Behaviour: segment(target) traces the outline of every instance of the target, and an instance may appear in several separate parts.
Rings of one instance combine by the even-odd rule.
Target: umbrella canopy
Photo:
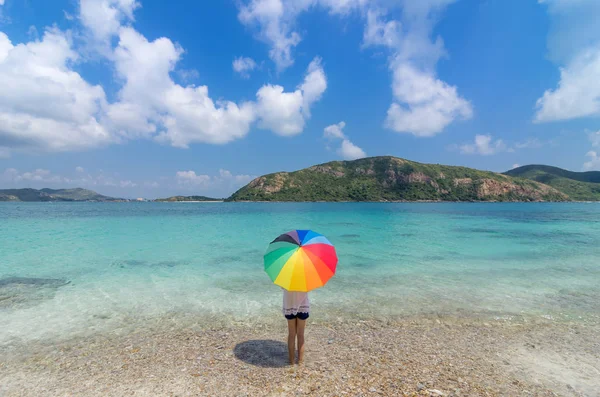
[[[265,254],[265,270],[274,283],[290,291],[301,291],[306,292],[324,286],[335,273],[335,269],[337,265],[337,255],[333,246],[324,236],[311,230],[294,230],[281,235],[271,242]]]
[[[310,230],[295,230],[281,235],[271,242],[264,257],[265,270],[273,282],[289,291],[299,291],[306,292],[323,286],[335,273],[338,260],[334,246],[322,235]]]

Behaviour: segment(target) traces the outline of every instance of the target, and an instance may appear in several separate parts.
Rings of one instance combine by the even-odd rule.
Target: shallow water
[[[159,324],[172,328],[190,323],[279,321],[281,293],[262,270],[262,254],[273,237],[292,229],[311,228],[327,236],[336,247],[340,261],[336,275],[324,288],[311,293],[313,320],[328,321],[351,318],[378,319],[406,316],[432,315],[469,317],[513,321],[563,321],[598,322],[600,312],[600,204],[510,203],[472,203],[374,204],[333,203],[297,204],[257,203],[0,203],[0,347],[16,342],[49,341],[103,332],[124,332]]]

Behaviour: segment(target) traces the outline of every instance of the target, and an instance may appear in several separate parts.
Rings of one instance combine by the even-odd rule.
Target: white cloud
[[[373,10],[367,10],[367,20],[363,35],[363,44],[365,47],[372,46],[383,46],[394,49],[401,46],[402,27],[400,22],[393,20],[385,22],[381,20],[382,15],[381,11]]]
[[[0,6],[4,5],[5,0],[0,0]]]
[[[120,132],[136,136],[152,136],[160,130],[157,139],[177,147],[185,147],[194,142],[221,144],[246,136],[253,122],[259,120],[259,128],[268,129],[280,135],[293,135],[302,132],[306,120],[310,115],[310,106],[319,99],[326,86],[326,79],[319,60],[315,59],[310,65],[304,82],[295,92],[287,93],[279,86],[264,85],[257,93],[257,102],[244,102],[240,104],[224,100],[215,102],[210,98],[207,86],[182,86],[175,83],[169,76],[184,51],[165,37],[151,42],[132,28],[121,28],[119,35],[119,44],[115,51],[115,64],[120,75],[126,82],[119,94],[120,101],[109,106],[108,116]]]
[[[237,175],[233,175],[229,170],[219,169],[219,177],[216,179],[225,182],[230,182],[236,185],[242,185],[246,184],[256,177],[243,174]]]
[[[239,106],[233,102],[223,101],[216,103],[210,98],[207,86],[182,86],[175,83],[170,76],[182,54],[183,50],[164,37],[151,42],[132,28],[121,28],[119,35],[119,43],[114,52],[115,64],[118,74],[126,82],[119,93],[119,102],[110,105],[108,115],[119,131],[133,136],[151,136],[160,129],[159,140],[166,142],[178,147],[186,147],[193,142],[216,143],[226,143],[246,135],[255,117],[250,104],[244,103]]]
[[[471,118],[473,114],[471,104],[459,96],[455,86],[451,86],[429,74],[425,73],[414,68],[409,64],[401,64],[394,67],[393,91],[397,102],[392,103],[388,111],[385,126],[397,132],[408,133],[421,137],[431,137],[441,132],[456,119],[463,120]]]
[[[283,87],[276,85],[266,85],[259,89],[257,93],[256,114],[259,119],[258,127],[264,129],[268,129],[282,136],[292,136],[298,134],[303,131],[306,120],[310,117],[310,109],[313,103],[319,100],[327,87],[327,80],[319,58],[315,58],[309,65],[304,81],[294,92],[284,92]]]
[[[566,66],[560,68],[560,80],[557,88],[553,90],[549,89],[537,100],[536,105],[537,110],[534,122],[547,122],[593,116],[600,116],[600,48],[588,50],[579,55]]]
[[[445,53],[442,40],[438,37],[433,41],[429,38],[439,15],[453,0],[406,1],[400,2],[357,0],[250,0],[241,6],[238,19],[247,26],[256,26],[258,30],[258,37],[270,46],[270,56],[280,71],[292,65],[294,61],[292,52],[302,39],[294,29],[297,16],[315,6],[320,6],[333,14],[344,16],[355,10],[359,11],[366,19],[363,41],[363,46],[383,46],[391,50],[390,67],[393,74],[394,103],[389,108],[385,126],[395,131],[411,133],[417,136],[431,136],[439,133],[455,120],[471,119],[473,112],[471,104],[459,95],[456,87],[443,82],[435,76],[435,64]],[[402,7],[402,20],[385,20],[391,8]]]
[[[304,82],[295,92],[287,93],[279,86],[264,85],[257,93],[257,102],[243,102],[239,104],[224,100],[214,101],[210,98],[207,86],[180,86],[169,77],[184,51],[165,37],[151,42],[132,28],[121,28],[119,32],[119,43],[114,52],[116,70],[125,83],[119,94],[119,102],[109,106],[108,115],[112,123],[120,133],[135,137],[140,136],[154,136],[159,131],[157,139],[177,147],[186,147],[195,142],[218,144],[223,144],[245,136],[254,122],[258,120],[260,128],[267,129],[281,135],[293,135],[302,132],[306,120],[310,115],[310,106],[319,99],[326,88],[325,74],[318,58],[311,62]]]
[[[319,6],[334,15],[345,16],[356,10],[362,10],[369,4],[375,2],[371,0],[246,0],[241,3],[238,18],[242,24],[257,30],[257,37],[269,45],[269,56],[276,66],[278,71],[282,71],[294,63],[293,49],[302,41],[300,34],[294,29],[296,20],[300,14],[309,10],[313,7]]]
[[[386,127],[397,132],[408,133],[421,137],[428,137],[441,133],[452,121],[470,119],[473,114],[472,105],[458,94],[457,88],[435,77],[435,64],[445,53],[442,40],[438,37],[434,42],[429,39],[437,14],[453,0],[438,0],[436,1],[404,3],[402,22],[394,20],[384,21],[382,16],[386,15],[378,10],[369,10],[363,38],[363,46],[382,46],[391,50],[390,67],[392,74],[392,88],[394,100],[387,112]]]
[[[48,187],[59,188],[63,188],[84,187],[93,189],[100,187],[112,187],[120,189],[129,189],[138,187],[140,184],[130,180],[124,180],[99,172],[94,176],[85,173],[85,170],[81,167],[76,167],[74,176],[68,176],[56,174],[46,169],[37,169],[30,171],[21,172],[14,168],[7,168],[0,176],[0,181],[17,188],[25,187],[42,188]],[[148,186],[153,185],[153,182],[148,182],[143,185]]]
[[[188,171],[178,171],[176,174],[176,180],[178,184],[185,185],[190,185],[194,186],[201,185],[206,185],[211,179],[211,177],[207,175],[197,175],[194,171],[190,170]]]
[[[292,65],[294,62],[291,52],[292,48],[299,44],[301,38],[299,34],[291,29],[295,18],[298,13],[308,8],[312,2],[311,0],[296,0],[294,3],[281,0],[252,0],[246,5],[241,7],[238,16],[239,20],[244,24],[248,26],[258,25],[260,39],[268,43],[271,47],[269,55],[280,71]]]
[[[550,16],[551,25],[548,41],[548,47],[550,59],[559,65],[560,79],[556,88],[546,90],[541,98],[537,100],[534,122],[547,122],[587,117],[600,116],[600,32],[597,21],[600,17],[600,2],[593,0],[579,0],[575,1],[559,0],[546,0],[539,2],[546,5]]]
[[[233,60],[232,66],[234,71],[244,78],[249,78],[249,73],[257,68],[257,64],[252,58],[246,57],[239,57]]]
[[[187,171],[178,171],[176,174],[176,181],[179,187],[191,190],[204,190],[233,191],[246,184],[256,177],[242,174],[238,175],[231,174],[230,170],[220,169],[218,175],[212,176],[201,174],[196,174],[196,172],[191,170]]]
[[[459,145],[460,153],[467,154],[492,155],[501,152],[510,152],[514,150],[510,148],[500,139],[494,140],[491,135],[475,135],[474,143]]]
[[[354,160],[366,157],[366,153],[359,147],[355,145],[347,139],[343,139],[341,146],[338,150],[338,154],[342,156],[346,160]]]
[[[592,150],[585,155],[591,159],[583,164],[583,170],[585,171],[596,170],[600,170],[600,157],[596,151]],[[600,130],[595,132],[589,132],[588,137],[591,143],[592,143],[592,147],[600,147]]]
[[[5,33],[0,32],[0,137],[2,158],[16,151],[67,151],[82,150],[135,139],[153,139],[182,148],[194,143],[222,144],[244,137],[256,121],[259,126],[283,135],[299,134],[310,116],[310,108],[321,96],[327,85],[323,69],[318,58],[311,63],[304,81],[294,92],[288,93],[278,86],[265,85],[257,93],[257,102],[252,101],[237,103],[223,99],[212,100],[207,86],[185,85],[176,84],[171,75],[177,75],[183,81],[198,77],[196,70],[182,71],[176,68],[185,50],[164,36],[151,41],[127,24],[134,22],[134,11],[141,4],[134,0],[80,0],[79,19],[86,29],[87,34],[98,46],[74,48],[70,33],[51,28],[46,30],[42,39],[14,45]],[[114,102],[108,102],[103,87],[88,83],[75,71],[79,63],[87,61],[90,48],[115,67],[118,91]],[[277,116],[271,111],[281,111]]]
[[[118,33],[123,21],[134,21],[134,10],[142,5],[135,0],[80,0],[79,9],[79,16],[82,22],[90,31],[95,39],[101,42],[107,43],[112,37]]]
[[[584,163],[583,168],[584,171],[599,170],[600,172],[600,157],[596,151],[589,151],[586,155],[586,157],[590,157],[589,161]]]
[[[102,87],[89,84],[76,72],[72,70],[72,64],[78,60],[78,55],[72,48],[69,34],[54,28],[46,30],[41,41],[34,41],[24,44],[13,45],[5,33],[0,32],[0,138],[8,148],[18,150],[33,150],[56,151],[79,150],[111,143],[116,140],[102,124],[102,110],[107,102]]]
[[[347,124],[343,121],[339,122],[339,123],[328,126],[324,128],[324,137],[330,140],[342,140],[341,144],[337,151],[337,152],[343,159],[348,160],[353,160],[366,157],[364,150],[352,143],[343,132],[343,130]]]
[[[516,168],[520,167],[520,164],[516,163],[512,165],[512,169],[516,169]]]
[[[324,128],[324,136],[329,139],[344,139],[345,137],[344,133],[343,132],[343,128],[345,127],[345,123],[346,122],[342,121],[340,123],[331,125]]]
[[[54,174],[50,171],[46,169],[37,169],[21,173],[16,168],[9,168],[4,171],[1,179],[3,182],[10,183],[10,182],[15,183],[24,184],[28,186],[32,183],[35,184],[51,184],[64,183],[68,182],[68,178],[65,178],[59,175]]]

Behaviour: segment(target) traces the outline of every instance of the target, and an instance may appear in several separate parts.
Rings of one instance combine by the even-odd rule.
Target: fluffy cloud
[[[0,139],[7,148],[52,151],[78,150],[107,144],[117,141],[102,124],[102,112],[106,104],[105,94],[102,87],[89,84],[76,72],[72,70],[72,63],[78,60],[78,55],[72,48],[69,35],[53,27],[45,32],[41,41],[34,41],[24,44],[13,45],[6,35],[0,32],[0,127]]]
[[[294,2],[285,2],[282,0],[252,0],[246,5],[241,7],[238,16],[239,20],[244,24],[250,26],[258,26],[260,39],[268,43],[271,47],[269,55],[280,71],[292,65],[294,61],[291,52],[292,48],[296,46],[301,40],[300,35],[291,29],[297,14],[311,6],[312,0],[297,0]]]
[[[390,49],[390,67],[393,77],[392,87],[395,99],[388,110],[385,126],[397,132],[411,133],[417,136],[432,136],[440,132],[455,120],[471,119],[473,112],[471,104],[459,95],[456,87],[443,82],[435,76],[435,64],[446,53],[441,38],[430,40],[432,31],[438,16],[453,0],[438,0],[394,2],[358,0],[251,0],[241,6],[238,17],[244,25],[258,27],[258,37],[270,46],[270,56],[280,71],[292,65],[294,61],[292,53],[302,38],[294,29],[295,21],[299,14],[315,6],[319,6],[336,15],[346,15],[355,10],[359,11],[366,19],[363,41],[363,47],[382,46]],[[402,7],[402,20],[386,19],[389,11],[386,7]]]
[[[600,170],[600,157],[596,151],[590,151],[585,155],[591,159],[583,164],[583,171]]]
[[[206,175],[197,175],[194,171],[188,170],[190,171],[178,171],[176,174],[176,179],[177,183],[181,185],[185,185],[189,186],[190,185],[194,186],[207,184],[211,180],[210,176]]]
[[[517,150],[526,149],[538,149],[546,145],[552,144],[553,141],[541,141],[536,138],[529,138],[523,141],[513,143],[509,145],[501,139],[493,139],[492,135],[482,135],[480,134],[475,136],[473,143],[465,143],[461,145],[457,145],[455,144],[448,146],[448,150],[459,150],[461,153],[466,154],[492,155],[502,152],[507,152],[512,153]]]
[[[597,27],[597,21],[600,17],[600,2],[593,0],[580,0],[576,1],[560,0],[544,0],[539,2],[546,6],[551,19],[551,27],[548,39],[548,46],[550,59],[560,66],[560,79],[556,88],[546,90],[536,103],[535,122],[547,122],[594,116],[600,116],[600,32]]]
[[[264,85],[257,93],[257,101],[237,102],[211,99],[207,86],[180,85],[173,80],[172,75],[179,75],[182,81],[189,80],[188,76],[197,76],[197,72],[178,73],[177,66],[185,50],[164,36],[151,41],[127,24],[134,21],[134,12],[141,4],[134,0],[80,0],[79,18],[91,40],[102,45],[90,47],[114,66],[119,87],[115,102],[108,102],[103,87],[86,82],[75,69],[76,63],[87,61],[80,53],[91,48],[74,48],[69,33],[53,28],[46,30],[42,39],[14,45],[5,33],[0,32],[0,155],[7,158],[11,151],[66,151],[81,150],[134,139],[152,139],[178,147],[185,148],[194,143],[223,144],[245,136],[256,121],[260,128],[269,129],[281,135],[293,135],[302,132],[312,105],[319,100],[327,85],[324,72],[318,58],[311,63],[304,81],[295,91],[289,93],[279,86]]]
[[[331,125],[326,127],[325,126],[324,133],[325,138],[332,139],[344,139],[345,137],[344,132],[343,134],[343,129],[346,125],[344,121],[339,122],[341,123]]]
[[[179,85],[172,80],[171,75],[183,53],[182,49],[166,37],[150,41],[131,27],[121,27],[119,31],[119,42],[114,52],[114,60],[117,72],[125,84],[119,93],[119,102],[109,105],[108,116],[116,131],[135,137],[154,136],[159,141],[184,148],[193,142],[223,144],[245,136],[256,120],[260,128],[267,129],[281,135],[293,135],[302,132],[306,119],[310,117],[310,106],[319,99],[326,88],[325,74],[318,58],[309,65],[304,83],[294,92],[286,93],[281,86],[264,85],[257,93],[257,102],[247,102],[237,103],[225,100],[214,101],[209,95],[208,86]]]
[[[467,154],[492,155],[501,152],[510,152],[515,151],[510,148],[500,139],[493,140],[492,135],[475,135],[474,143],[459,145],[460,153]]]
[[[534,122],[545,122],[571,119],[590,116],[600,116],[600,48],[588,50],[580,54],[565,67],[560,68],[560,80],[557,88],[553,90],[549,89],[537,100],[536,105],[537,110]]]
[[[93,175],[86,173],[82,167],[77,167],[74,174],[70,176],[57,174],[47,169],[38,169],[22,172],[14,168],[9,168],[0,174],[0,181],[7,185],[18,187],[26,186],[37,188],[53,187],[57,188],[72,187],[85,187],[94,189],[100,187],[112,187],[122,189],[136,188],[140,184],[129,180],[122,180],[114,176],[107,175],[102,172]]]
[[[191,190],[204,190],[208,189],[215,190],[224,190],[231,191],[238,188],[255,178],[249,175],[233,175],[229,170],[220,169],[218,175],[212,176],[201,174],[196,174],[196,172],[191,170],[185,171],[177,171],[175,178],[178,186]]]
[[[224,143],[245,136],[255,118],[251,104],[245,102],[239,106],[233,102],[227,101],[216,103],[209,97],[207,86],[182,86],[175,83],[170,75],[184,51],[166,38],[160,38],[151,42],[132,28],[121,28],[119,35],[119,43],[114,53],[116,70],[125,83],[119,94],[120,101],[110,106],[109,116],[119,131],[127,131],[137,136],[145,136],[154,133],[159,127],[162,131],[158,139],[178,147],[186,147],[193,142]]]
[[[135,0],[80,0],[79,7],[79,15],[82,23],[89,29],[92,34],[94,39],[106,44],[112,37],[118,33],[123,21],[134,21],[134,10],[142,5]]]
[[[236,185],[245,185],[256,177],[254,176],[244,174],[234,175],[228,170],[220,169],[219,172],[219,178],[221,181],[230,182]]]
[[[512,169],[515,169],[520,167],[520,164],[516,163],[512,165]]]
[[[595,150],[591,150],[585,155],[591,159],[583,164],[583,170],[585,171],[596,170],[600,170],[600,157]],[[595,132],[589,132],[588,135],[590,141],[593,147],[600,147],[600,130]]]
[[[301,41],[301,35],[294,29],[296,19],[300,14],[309,10],[313,7],[319,6],[335,15],[344,16],[355,10],[363,10],[372,0],[246,0],[241,3],[238,18],[241,23],[256,30],[258,38],[270,46],[269,55],[279,72],[294,64],[293,50]]]
[[[161,184],[157,181],[139,181],[123,178],[116,174],[108,174],[101,171],[89,173],[81,167],[77,167],[71,175],[60,175],[46,169],[36,169],[28,171],[20,171],[14,168],[8,168],[0,172],[0,183],[6,187],[24,187],[40,188],[51,187],[55,188],[76,187],[82,187],[95,190],[110,191],[117,197],[124,195],[136,196],[144,192],[148,193],[147,189],[154,191],[160,187],[171,192],[180,190],[210,192],[227,195],[254,179],[254,176],[243,174],[235,174],[222,168],[216,175],[197,174],[194,170],[180,171],[176,172],[174,176],[161,178]]]
[[[353,160],[366,157],[364,150],[352,143],[343,132],[344,127],[346,125],[344,121],[339,122],[339,123],[328,126],[324,128],[324,137],[330,140],[341,140],[341,144],[337,151],[337,152],[343,159],[348,160]]]
[[[355,145],[347,139],[343,139],[341,146],[338,150],[338,154],[342,156],[346,160],[353,160],[366,157],[366,153],[359,147]]]
[[[429,39],[437,16],[452,0],[438,0],[418,3],[404,3],[402,21],[390,20],[385,22],[384,15],[379,11],[369,10],[363,38],[363,46],[386,46],[392,53],[390,60],[390,69],[392,73],[392,88],[394,100],[387,112],[386,127],[397,132],[410,133],[416,136],[427,137],[438,134],[455,120],[463,120],[471,118],[473,113],[471,103],[459,96],[457,88],[437,79],[434,72],[436,62],[445,54],[442,40],[438,37],[434,42]]]
[[[280,135],[287,136],[292,136],[298,134],[303,131],[306,120],[310,117],[310,109],[313,103],[319,100],[327,87],[327,80],[319,58],[315,58],[309,65],[304,81],[294,92],[284,92],[283,87],[275,85],[266,85],[259,89],[257,93],[257,102],[255,108],[259,122],[258,126],[263,129],[268,129]]]
[[[451,86],[427,73],[420,71],[409,64],[401,64],[397,66],[392,66],[394,76],[393,81],[393,91],[396,100],[388,110],[385,126],[397,132],[410,133],[416,136],[425,137],[433,136],[439,133],[456,119],[468,119],[472,117],[472,108],[469,102],[460,97],[455,86]]]
[[[233,60],[232,66],[234,71],[244,78],[249,78],[249,72],[253,71],[257,66],[256,62],[252,58],[246,57],[239,57]]]

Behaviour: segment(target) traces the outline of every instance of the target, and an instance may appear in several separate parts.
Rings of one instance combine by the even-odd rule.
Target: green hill
[[[578,172],[570,171],[555,167],[542,165],[527,165],[505,172],[506,175],[524,178],[540,182],[553,187],[569,196],[572,200],[585,201],[600,201],[600,171]]]
[[[424,164],[393,157],[373,157],[352,161],[337,161],[314,166],[294,172],[280,172],[258,177],[232,195],[228,201],[565,201],[569,199],[566,195],[546,185],[523,178],[515,178],[500,174],[463,167],[428,164]]]
[[[180,202],[199,201],[204,202],[211,201],[209,202],[218,201],[223,201],[222,199],[212,198],[204,196],[172,196],[174,197],[162,198],[157,199],[154,201],[165,202]]]
[[[74,201],[119,201],[119,199],[101,195],[93,191],[81,188],[67,189],[42,189],[40,190],[28,188],[22,189],[0,189],[0,201],[13,201],[36,202]]]

